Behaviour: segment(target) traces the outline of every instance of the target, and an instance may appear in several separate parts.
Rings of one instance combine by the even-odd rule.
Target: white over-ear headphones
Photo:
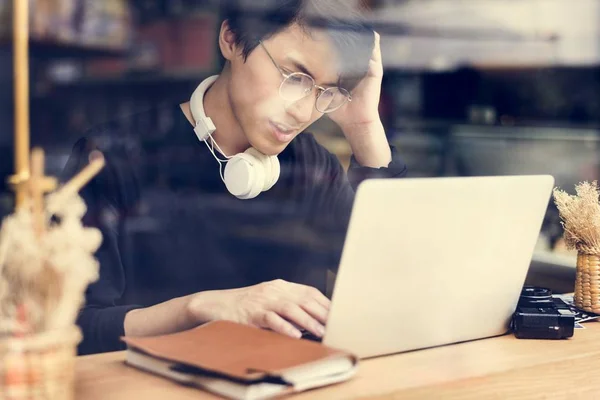
[[[277,157],[264,155],[252,147],[242,153],[229,157],[225,155],[211,135],[216,129],[211,119],[205,115],[203,103],[204,94],[219,76],[215,75],[203,80],[191,96],[190,107],[192,115],[196,123],[194,129],[199,140],[204,142],[219,164],[221,178],[231,194],[241,199],[250,199],[256,197],[262,192],[270,189],[278,180],[280,173],[280,165]],[[214,147],[225,156],[226,160],[219,159],[214,151]],[[224,175],[221,168],[224,162],[226,164]]]

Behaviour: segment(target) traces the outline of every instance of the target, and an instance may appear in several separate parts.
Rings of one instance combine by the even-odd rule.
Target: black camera
[[[568,306],[565,302],[560,299],[552,297],[552,292],[550,289],[532,286],[524,286],[519,299],[518,304],[511,323],[515,336],[521,339],[562,339],[572,337],[574,332],[575,318],[575,314]]]

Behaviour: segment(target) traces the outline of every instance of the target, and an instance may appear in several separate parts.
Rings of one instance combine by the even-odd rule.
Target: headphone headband
[[[216,130],[216,128],[211,118],[207,117],[204,110],[203,100],[206,92],[209,88],[216,80],[219,75],[214,75],[202,81],[192,95],[190,101],[190,107],[192,115],[196,123],[194,130],[199,140],[204,141]]]

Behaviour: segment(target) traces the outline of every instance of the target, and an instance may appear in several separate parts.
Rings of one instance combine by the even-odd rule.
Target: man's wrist
[[[355,124],[342,127],[342,130],[349,143],[355,158],[360,165],[374,168],[387,167],[392,159],[392,155],[382,122],[378,120],[373,122],[362,124]]]
[[[188,296],[189,298],[186,307],[186,314],[188,319],[195,325],[200,325],[220,318],[217,317],[222,313],[222,305],[219,300],[219,291],[209,291],[201,292]]]
[[[140,309],[132,309],[125,314],[124,322],[123,324],[124,332],[125,336],[139,336],[138,332],[136,328],[139,325],[137,324],[138,316],[135,314],[139,314]]]
[[[340,127],[346,138],[350,141],[354,138],[358,138],[369,135],[374,135],[383,134],[385,137],[385,132],[381,120],[378,119],[373,121],[360,123],[353,123],[347,124],[340,126]]]
[[[186,304],[185,310],[185,314],[189,320],[193,322],[195,325],[199,325],[208,322],[210,319],[206,312],[206,309],[204,303],[204,298],[205,294],[202,292],[201,292],[188,296],[188,300]]]
[[[197,295],[191,295],[177,298],[146,308],[134,309],[126,313],[123,324],[125,336],[140,336],[157,335],[170,333],[193,328],[201,323],[198,320],[198,315],[192,312],[191,305]]]

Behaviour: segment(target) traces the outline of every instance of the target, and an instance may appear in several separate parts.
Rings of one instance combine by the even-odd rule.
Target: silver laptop
[[[554,184],[553,176],[514,176],[366,180],[358,188],[333,293],[332,302],[323,344],[349,350],[363,358],[424,348],[494,336],[506,333],[528,270]]]

